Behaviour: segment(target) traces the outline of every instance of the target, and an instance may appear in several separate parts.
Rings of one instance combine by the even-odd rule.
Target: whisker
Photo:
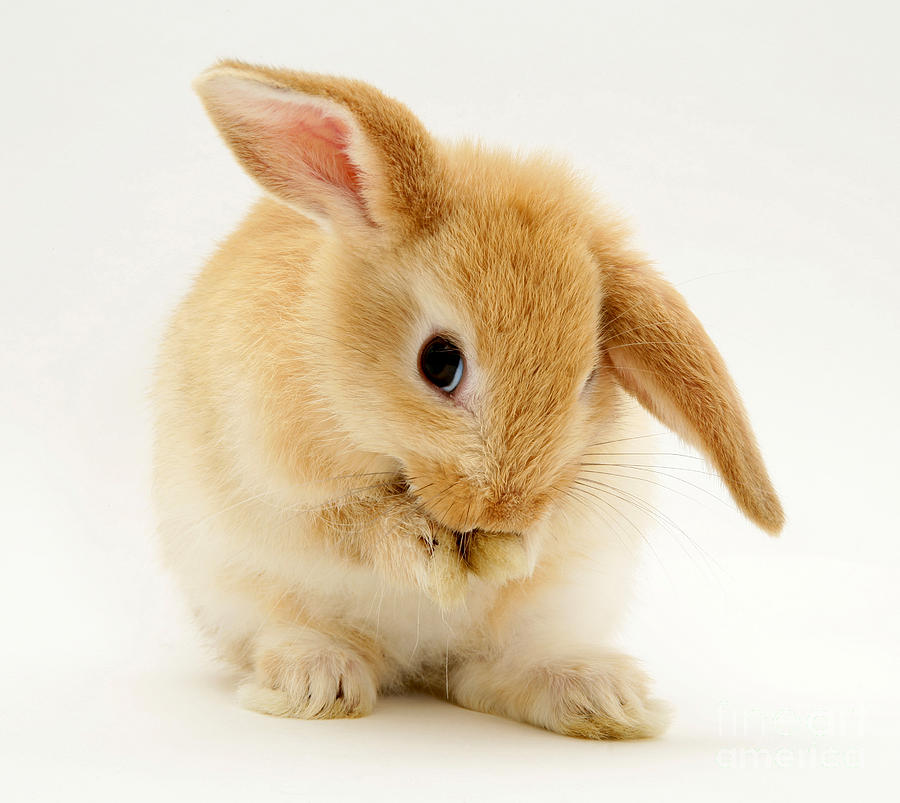
[[[666,471],[679,471],[688,472],[694,474],[699,474],[710,477],[719,478],[719,475],[715,472],[699,469],[677,466],[657,465],[652,463],[644,464],[623,463],[609,462],[587,462],[580,464],[584,466],[608,466],[632,469],[658,471],[662,474]],[[682,479],[674,475],[665,474],[665,476],[670,476],[676,479]],[[698,485],[698,489],[703,490]]]
[[[709,508],[698,500],[683,492],[662,483],[646,477],[594,469],[588,469],[585,473],[624,478],[654,485],[684,498],[709,510]],[[726,502],[718,497],[693,483],[683,480],[685,482],[698,490],[706,492],[714,499],[721,504],[730,507]],[[671,479],[680,479],[672,475],[665,474],[658,472]],[[653,469],[645,469],[643,470],[654,471]]]
[[[595,487],[607,489],[630,497],[633,503],[649,515],[654,516],[659,516],[659,520],[664,521],[677,529],[687,538],[687,535],[674,521],[655,506],[647,500],[623,488],[591,478],[581,478],[575,481]],[[626,475],[613,475],[631,479],[640,479],[624,476]]]
[[[446,508],[445,513],[449,513],[453,503],[453,499],[448,497],[453,488],[457,486],[463,479],[459,478],[454,481],[445,489],[440,494],[438,500],[438,504],[448,498],[449,503]],[[435,507],[437,507],[436,503]]]
[[[579,503],[590,515],[603,513],[585,499],[586,492],[582,488],[566,489],[560,489],[556,486],[552,486],[557,492],[575,502]],[[627,547],[627,542],[623,539],[621,534],[612,521],[608,519],[604,516],[603,521],[608,524],[622,545]],[[607,500],[598,499],[598,501],[604,502]],[[582,496],[576,495],[581,493]]]
[[[655,433],[629,437],[620,438],[612,440],[603,441],[587,444],[587,448],[591,448],[597,446],[602,446],[617,443],[641,439],[651,438],[656,437],[671,436],[672,433],[668,432],[663,432],[659,433]]]
[[[585,481],[575,480],[576,483],[581,482],[609,494],[629,503],[654,519],[666,529],[670,531],[674,529],[690,542],[707,563],[708,567],[712,559],[677,523],[648,501],[622,488],[595,480],[589,480]],[[676,537],[676,541],[681,546],[686,555],[691,555]]]
[[[653,519],[669,533],[673,534],[665,521],[658,517],[657,512],[648,504],[621,489],[617,489],[610,485],[602,483],[596,482],[589,485],[584,483],[584,488],[588,488],[593,489],[598,494],[606,494],[622,501],[630,504]],[[684,545],[676,537],[675,540],[679,545],[687,557],[691,559],[691,555]],[[583,492],[588,492],[583,489]]]
[[[294,518],[311,513],[321,513],[327,511],[334,510],[350,500],[355,496],[370,491],[381,489],[390,489],[393,483],[382,483],[374,485],[366,486],[353,489],[342,495],[328,500],[320,505],[303,506],[302,503],[284,509],[282,513],[289,513]],[[402,489],[389,495],[393,496],[399,496],[406,492]],[[346,526],[338,522],[332,522],[332,526]]]
[[[677,467],[628,464],[608,463],[584,463],[583,466],[605,466],[618,467],[630,470],[649,472],[686,484],[705,494],[720,504],[724,505],[733,511],[738,512],[737,507],[730,502],[698,484],[675,474],[667,473],[671,470],[701,474],[721,480],[718,474],[696,469]],[[737,487],[749,487],[743,483],[733,482]],[[643,479],[640,477],[630,477],[634,479]],[[754,484],[749,488],[756,488]]]
[[[608,507],[614,512],[624,519],[634,530],[651,551],[664,573],[671,582],[668,572],[656,550],[641,528],[640,528],[622,511],[606,499],[602,498],[599,494],[595,494],[584,488],[579,488],[578,491],[583,494],[588,494],[595,499]],[[604,520],[615,530],[611,522],[604,516]],[[601,513],[598,509],[596,512]]]
[[[190,525],[186,532],[191,533],[197,528],[211,520],[232,510],[255,501],[259,500],[272,493],[270,490],[265,492],[251,496],[205,516]]]
[[[692,460],[703,461],[704,458],[694,455],[690,455],[681,453],[663,452],[599,452],[585,453],[585,456],[662,456],[673,456]]]

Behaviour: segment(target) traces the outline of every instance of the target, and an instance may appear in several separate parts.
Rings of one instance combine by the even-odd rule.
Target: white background
[[[898,19],[895,3],[757,2],[447,4],[351,2],[95,3],[5,4],[0,28],[2,165],[0,461],[0,611],[0,792],[5,800],[289,800],[756,799],[884,799],[898,743],[898,528],[896,523],[898,338]],[[623,644],[643,660],[679,713],[668,735],[656,742],[608,744],[572,740],[421,697],[383,700],[368,720],[332,722],[282,721],[245,712],[233,700],[233,678],[208,658],[157,561],[148,499],[150,439],[147,387],[161,325],[202,261],[257,195],[205,118],[189,87],[193,75],[221,56],[361,77],[406,102],[436,134],[568,154],[634,222],[638,241],[682,290],[720,346],[743,393],[790,522],[781,540],[767,539],[728,508],[686,483],[663,480],[696,501],[661,490],[656,502],[686,532],[656,528]]]

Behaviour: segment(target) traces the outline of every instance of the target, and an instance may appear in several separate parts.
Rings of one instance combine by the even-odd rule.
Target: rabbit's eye
[[[464,370],[464,362],[462,354],[458,347],[445,337],[437,336],[427,342],[423,348],[419,360],[421,373],[427,381],[446,393],[452,393],[458,386],[462,378]]]

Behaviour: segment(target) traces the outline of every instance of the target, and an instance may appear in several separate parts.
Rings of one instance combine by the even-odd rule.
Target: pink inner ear
[[[246,98],[243,105],[244,118],[236,123],[249,125],[249,154],[257,164],[257,176],[264,183],[270,182],[282,195],[326,214],[332,205],[328,199],[336,191],[345,201],[349,201],[368,224],[375,225],[369,214],[363,190],[362,171],[351,159],[347,150],[354,132],[348,123],[313,102],[305,103],[287,98],[283,101],[271,96]]]
[[[335,187],[346,191],[362,204],[360,172],[347,155],[346,148],[350,140],[350,129],[338,119],[326,115],[313,106],[288,106],[284,110],[272,134],[284,142],[296,143],[299,148],[298,157],[305,165],[312,176]]]

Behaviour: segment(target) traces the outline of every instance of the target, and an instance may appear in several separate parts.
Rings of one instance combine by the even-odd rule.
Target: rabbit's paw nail
[[[598,661],[575,667],[548,669],[549,681],[559,695],[555,713],[550,728],[566,735],[592,739],[632,739],[653,737],[661,734],[667,727],[671,717],[671,710],[667,704],[650,696],[648,678],[630,657],[622,655],[610,655]]]
[[[304,645],[284,644],[262,651],[257,658],[255,676],[238,689],[238,699],[244,707],[271,715],[311,719],[359,717],[370,713],[376,700],[377,690],[373,670],[366,661],[350,649],[337,645],[329,645],[309,652]]]

